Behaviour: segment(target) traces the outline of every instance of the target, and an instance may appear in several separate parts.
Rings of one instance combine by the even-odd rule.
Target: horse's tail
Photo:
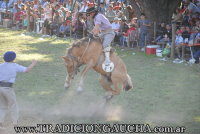
[[[128,91],[129,89],[133,88],[133,84],[132,83],[131,78],[127,73],[126,78],[126,79],[124,83],[124,90]]]

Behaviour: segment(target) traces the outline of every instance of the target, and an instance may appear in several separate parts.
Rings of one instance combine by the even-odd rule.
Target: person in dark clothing
[[[126,33],[129,28],[129,27],[127,23],[125,18],[123,18],[121,22],[119,32],[118,37],[120,40],[120,45],[124,44],[122,43],[124,34]]]
[[[182,30],[182,36],[184,40],[185,44],[186,42],[187,44],[190,37],[190,32],[187,30],[185,28],[183,32]]]
[[[158,41],[164,37],[164,34],[166,31],[165,23],[161,23],[158,28],[157,31],[156,35],[157,33],[156,37],[156,41]]]

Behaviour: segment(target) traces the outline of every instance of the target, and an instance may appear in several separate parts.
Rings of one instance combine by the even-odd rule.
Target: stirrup
[[[105,60],[102,65],[102,69],[106,72],[112,72],[114,69],[114,64],[111,60],[110,63],[105,63]]]

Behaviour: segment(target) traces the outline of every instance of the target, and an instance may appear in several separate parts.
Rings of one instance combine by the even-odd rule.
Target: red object
[[[70,20],[66,20],[66,23],[71,23],[71,21]]]
[[[131,33],[131,31],[136,30],[133,26],[131,29],[130,27],[124,35],[124,36],[128,37],[129,33]]]
[[[88,3],[88,6],[92,7],[95,6],[95,3]]]
[[[146,49],[146,54],[149,55],[155,55],[156,53],[156,48],[159,46],[155,45],[149,45],[151,46],[147,46]]]
[[[116,10],[122,8],[120,6],[116,6],[112,9]]]

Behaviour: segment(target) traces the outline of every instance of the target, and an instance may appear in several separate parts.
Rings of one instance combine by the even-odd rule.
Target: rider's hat
[[[11,61],[15,60],[16,56],[16,53],[12,51],[7,51],[4,55],[4,56],[3,58],[5,62],[13,62]]]
[[[98,8],[92,7],[90,9],[89,7],[86,11],[87,14],[99,11],[96,9]]]

